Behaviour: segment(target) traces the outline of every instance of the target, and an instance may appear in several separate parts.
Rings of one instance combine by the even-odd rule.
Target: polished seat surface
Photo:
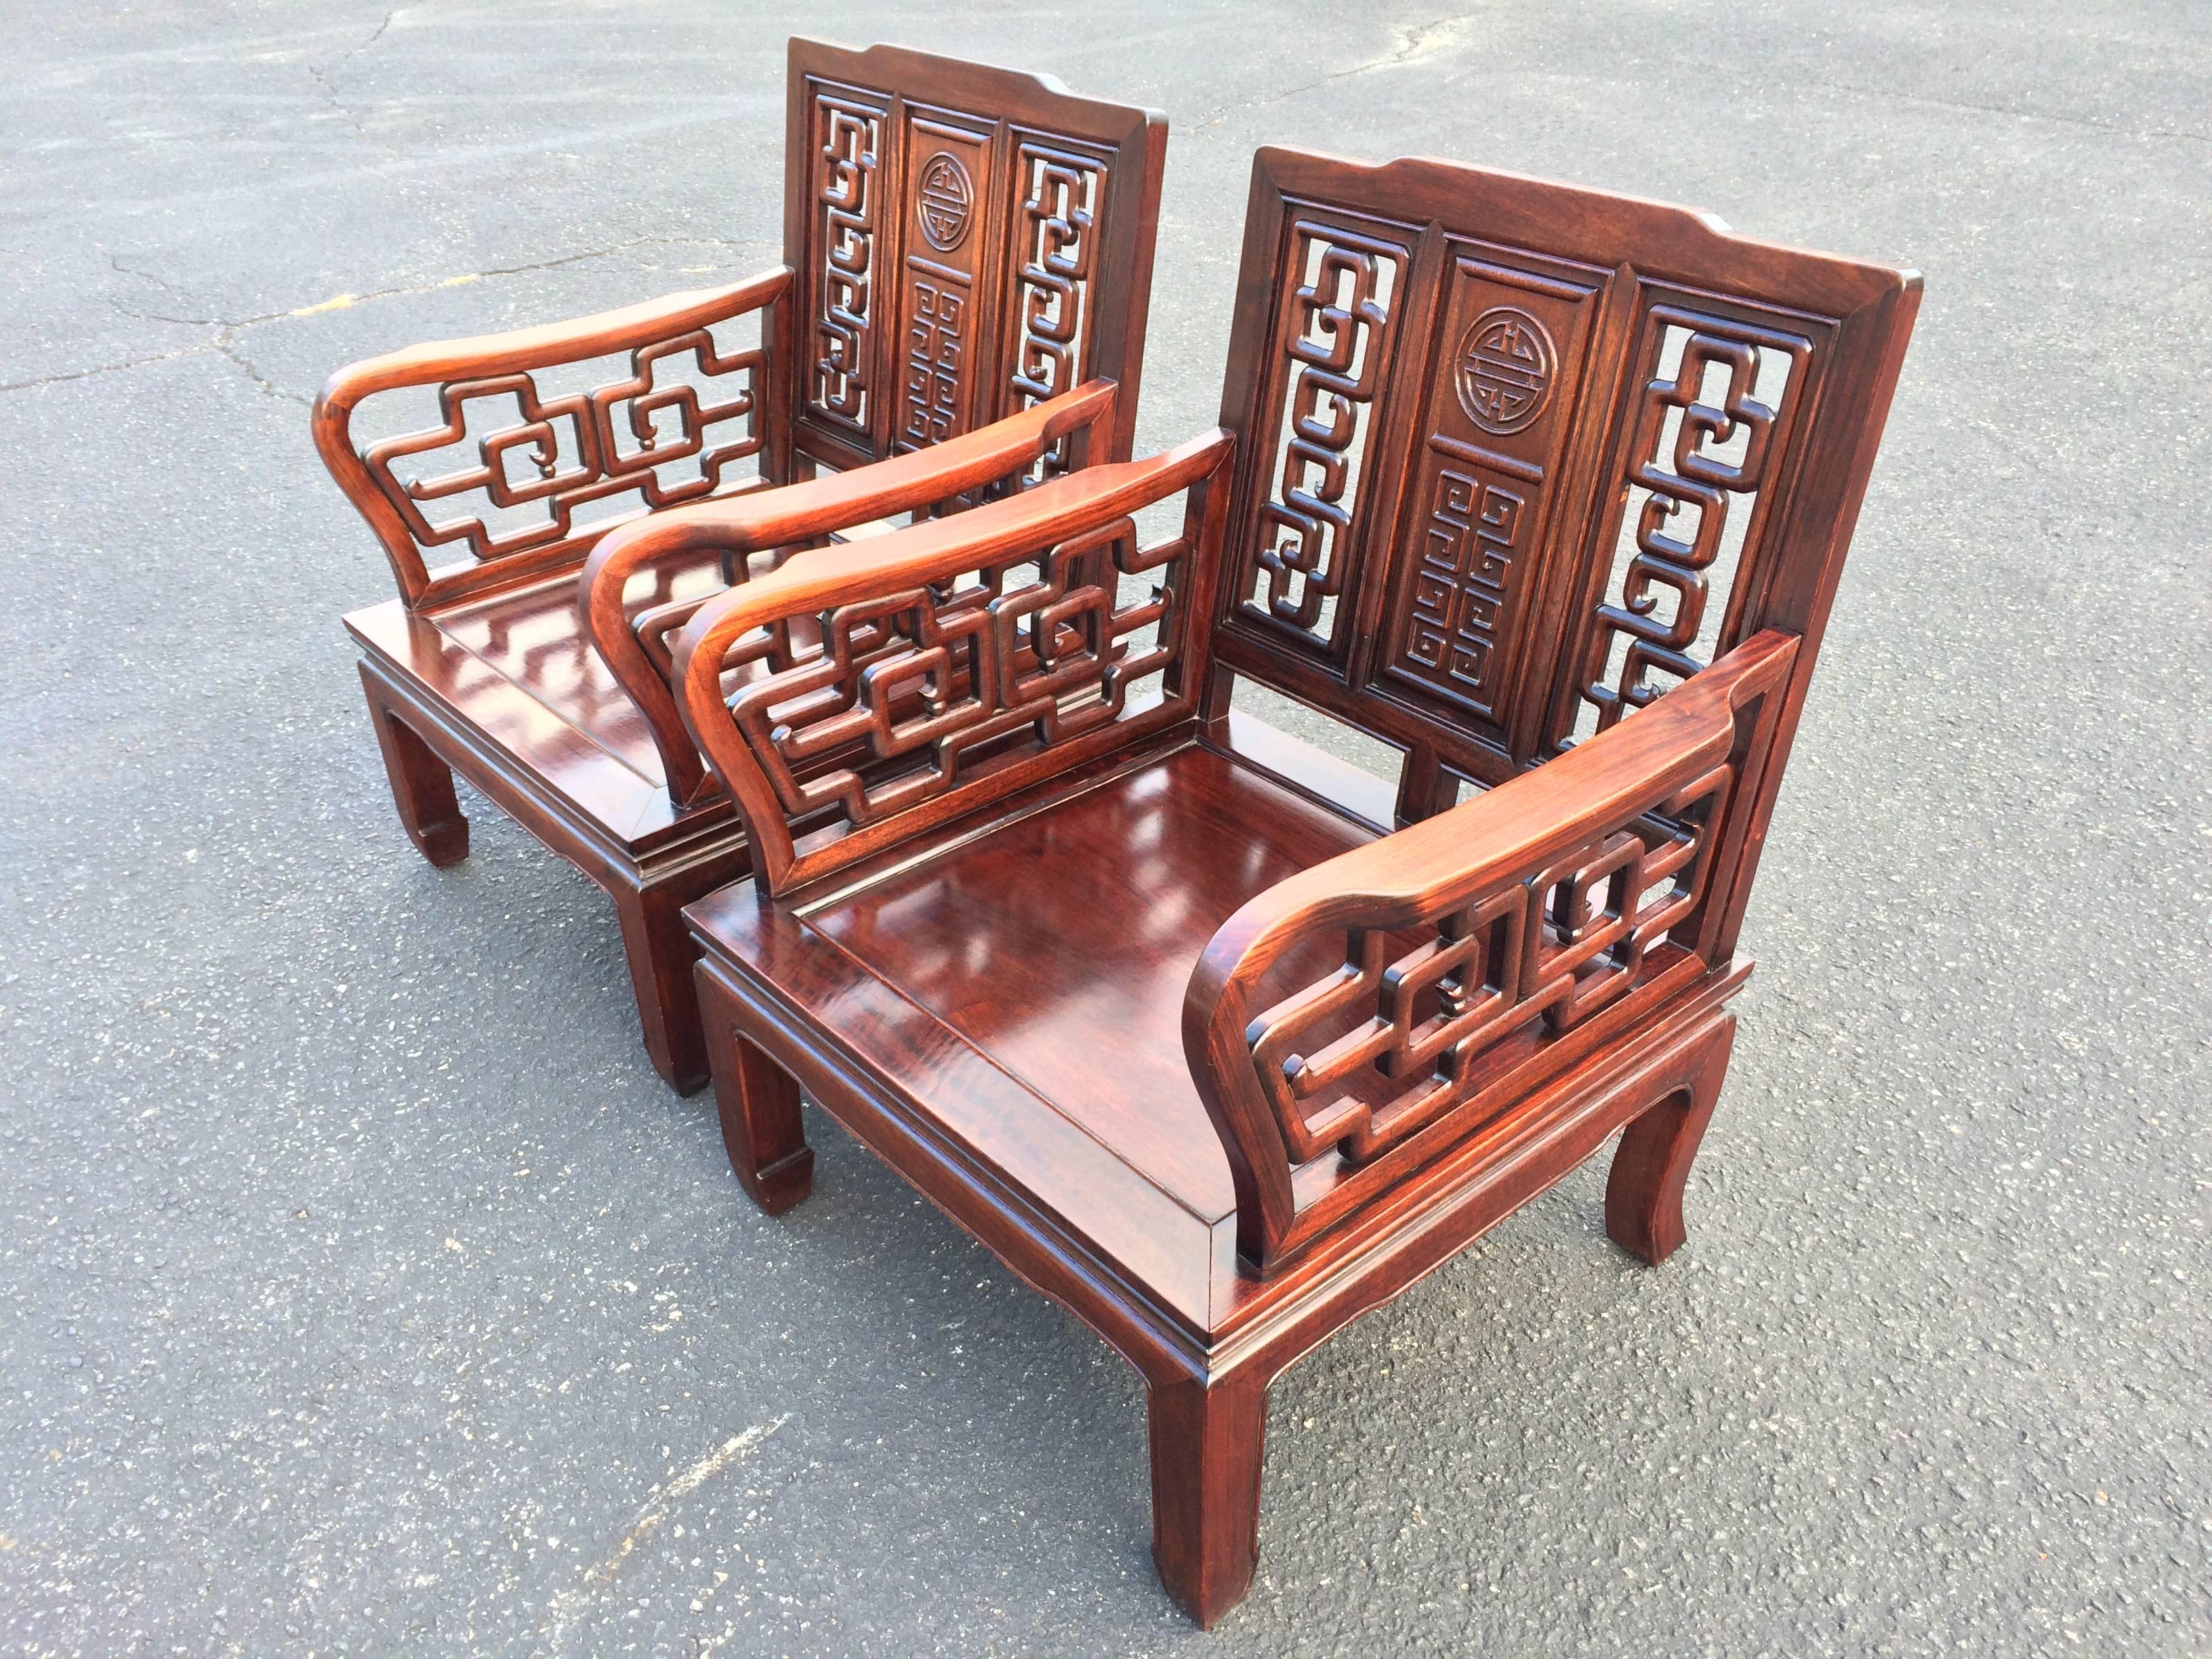
[[[1231,757],[1194,744],[1000,825],[805,912],[805,925],[953,1032],[1187,1209],[1211,1222],[1232,1213],[1235,1202],[1224,1152],[1190,1079],[1180,1036],[1182,1000],[1190,970],[1217,928],[1249,897],[1293,872],[1372,838],[1372,831],[1294,793]]]
[[[576,607],[576,575],[571,571],[413,614],[395,599],[346,617],[356,637],[490,745],[514,758],[618,840],[636,840],[667,827],[678,816],[667,799],[665,770],[644,719],[586,638]],[[631,617],[654,605],[709,595],[723,586],[716,557],[710,553],[636,574],[625,590],[624,610]],[[710,808],[720,817],[727,806],[718,800]]]

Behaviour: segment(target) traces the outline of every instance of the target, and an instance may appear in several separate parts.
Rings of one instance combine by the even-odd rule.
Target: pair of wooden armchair
[[[1063,379],[1015,389],[981,367],[933,452],[817,452],[813,398],[862,362],[817,313],[780,368],[771,324],[765,384],[804,369],[770,489],[636,519],[599,540],[563,632],[553,591],[579,580],[576,546],[482,592],[520,596],[578,684],[592,645],[663,762],[658,790],[632,793],[684,876],[703,1039],[733,1167],[757,1202],[781,1211],[810,1188],[799,1090],[1136,1366],[1149,1388],[1157,1564],[1175,1599],[1208,1625],[1246,1592],[1255,1568],[1265,1399],[1273,1377],[1360,1313],[1395,1296],[1620,1132],[1604,1206],[1610,1236],[1652,1262],[1681,1243],[1683,1185],[1724,1072],[1747,961],[1735,948],[1761,842],[1918,301],[1912,275],[1735,238],[1704,215],[1436,161],[1372,167],[1273,147],[1256,156],[1219,427],[1159,456],[1125,459],[1150,229],[1089,244],[1093,276],[1127,256],[1121,360],[1078,353]],[[378,641],[438,636],[447,688],[486,682],[482,653],[423,588],[380,633],[355,623],[403,817],[433,858],[460,851],[445,764],[504,784],[518,749]],[[923,59],[793,50],[793,285],[849,301],[848,240],[807,239],[848,183],[799,187],[813,156],[840,167],[838,111]],[[1242,676],[1369,734],[1403,756],[1395,791],[1232,708]],[[908,222],[872,222],[876,254],[896,267],[960,199],[912,143],[872,155]],[[1149,117],[1127,131],[1115,179],[1150,224],[1160,129]],[[883,135],[961,125],[939,80],[929,95],[881,99]],[[483,471],[537,439],[528,426],[483,439]],[[836,538],[886,513],[917,520],[885,535]],[[806,454],[849,471],[791,484]],[[540,817],[564,773],[538,763]],[[901,350],[928,331],[902,310]]]

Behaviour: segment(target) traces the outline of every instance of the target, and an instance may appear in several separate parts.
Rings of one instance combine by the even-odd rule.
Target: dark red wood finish
[[[401,820],[425,856],[447,865],[468,850],[451,776],[459,772],[614,897],[653,1063],[679,1090],[707,1076],[680,907],[749,869],[742,828],[685,737],[665,681],[668,637],[703,598],[784,557],[897,515],[924,517],[1129,453],[1166,137],[1164,117],[1073,94],[1049,79],[882,46],[861,52],[795,39],[790,51],[785,265],[750,281],[545,327],[417,347],[343,369],[318,399],[313,430],[326,465],[384,544],[401,597],[347,617]],[[431,425],[378,440],[376,410],[408,396],[436,411]]]
[[[1697,213],[1437,161],[1370,166],[1272,149],[1257,157],[1221,430],[1152,459],[1091,469],[834,557],[807,552],[696,609],[672,653],[684,718],[754,838],[758,875],[690,907],[726,1143],[740,1179],[772,1211],[799,1201],[811,1182],[800,1088],[1029,1281],[1074,1311],[1138,1369],[1149,1387],[1157,1563],[1174,1598],[1209,1625],[1243,1596],[1254,1574],[1267,1393],[1273,1376],[1360,1313],[1395,1296],[1621,1132],[1604,1207],[1610,1236],[1655,1263],[1682,1243],[1684,1184],[1724,1073],[1746,960],[1735,946],[1752,873],[1918,300],[1913,275],[1739,239]],[[1395,796],[1229,709],[1235,674],[1263,681],[1403,750]],[[1181,533],[1146,543],[1136,515],[1181,496]]]

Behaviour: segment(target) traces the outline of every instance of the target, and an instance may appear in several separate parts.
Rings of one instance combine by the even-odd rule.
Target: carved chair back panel
[[[882,46],[862,52],[797,39],[792,44],[786,219],[787,260],[799,275],[793,431],[808,459],[844,468],[939,441],[1042,401],[1098,375],[1120,381],[1124,394],[1108,459],[1127,459],[1133,422],[1165,134],[1164,119],[1136,107],[1072,95],[1050,79]],[[1065,439],[1036,464],[1033,477],[1065,471],[1071,460]]]
[[[1697,213],[1454,164],[1412,160],[1371,167],[1291,149],[1266,149],[1256,160],[1223,421],[1243,440],[1217,647],[1224,663],[1473,780],[1493,783],[1639,707],[1765,626],[1808,634],[1825,614],[1911,313],[1898,272],[1736,238]]]

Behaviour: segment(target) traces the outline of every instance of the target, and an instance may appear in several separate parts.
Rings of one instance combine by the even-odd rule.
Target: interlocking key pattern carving
[[[1645,361],[1653,365],[1632,416],[1624,513],[1635,512],[1633,552],[1615,573],[1591,621],[1581,693],[1600,732],[1697,672],[1735,641],[1711,613],[1716,578],[1739,580],[1755,559],[1759,493],[1777,472],[1812,349],[1802,337],[1669,306],[1656,306],[1646,324]],[[1662,365],[1668,349],[1680,349],[1672,371]]]
[[[1292,257],[1286,268],[1298,285],[1285,301],[1291,313],[1283,331],[1290,370],[1273,487],[1256,516],[1249,580],[1264,589],[1265,615],[1328,641],[1333,635],[1334,606],[1349,579],[1350,533],[1373,401],[1387,368],[1390,337],[1411,256],[1405,246],[1301,219],[1291,227]]]
[[[915,278],[914,283],[901,436],[918,445],[940,441],[958,430],[970,299],[969,289],[945,281]]]
[[[1247,1033],[1258,1076],[1295,1162],[1306,1163],[1334,1147],[1356,1162],[1372,1158],[1481,1094],[1485,1054],[1534,1026],[1541,1041],[1559,1036],[1631,989],[1671,930],[1692,919],[1705,896],[1711,833],[1722,821],[1733,772],[1725,764],[1697,779],[1652,811],[1442,914],[1418,930],[1350,927],[1343,965],[1328,978],[1299,989],[1256,1017]]]
[[[633,491],[647,510],[708,495],[722,487],[726,469],[761,450],[765,359],[759,349],[722,351],[703,328],[631,350],[629,374],[586,392],[546,399],[528,372],[448,382],[437,389],[442,425],[384,439],[362,452],[367,471],[421,548],[462,541],[479,562],[564,543],[585,543],[622,514],[579,526],[576,511],[593,501]],[[400,477],[393,465],[474,445],[475,464],[435,476]],[[477,510],[434,521],[423,504],[480,497]],[[708,388],[727,390],[719,399],[669,370],[688,356]],[[515,410],[520,421],[483,434],[477,408],[494,419]],[[687,475],[671,479],[662,471],[673,464]],[[505,518],[504,528],[486,522],[493,514]]]
[[[1515,562],[1522,556],[1524,522],[1532,515],[1533,469],[1472,452],[1443,465],[1436,477],[1436,495],[1424,531],[1407,614],[1403,659],[1473,700],[1482,695]]]
[[[1165,672],[1181,646],[1189,543],[1182,537],[1140,548],[1133,521],[1126,519],[1018,562],[985,568],[961,583],[920,587],[832,610],[819,618],[820,645],[792,664],[746,684],[728,703],[735,724],[791,817],[834,806],[856,829],[951,790],[977,752],[1023,743],[1045,749],[1121,718],[1135,688]],[[1125,603],[1121,578],[1146,577]],[[759,641],[740,645],[754,658],[769,649]]]
[[[1021,145],[1016,169],[1023,187],[1019,228],[1015,251],[1019,331],[1012,367],[1012,409],[1026,408],[1067,391],[1080,382],[1090,323],[1089,300],[1096,219],[1103,206],[1103,173],[1095,162],[1031,142]],[[1045,453],[1027,476],[1030,482],[1065,472],[1069,460],[1064,438]]]
[[[817,346],[808,401],[816,411],[865,431],[869,419],[867,358],[872,313],[872,294],[876,234],[877,173],[883,121],[874,110],[823,93],[817,100],[823,165],[816,202],[821,225],[820,299],[815,323]]]

